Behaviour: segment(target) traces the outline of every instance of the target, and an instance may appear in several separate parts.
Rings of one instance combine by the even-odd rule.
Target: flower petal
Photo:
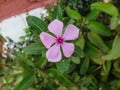
[[[78,38],[79,34],[79,29],[75,26],[71,24],[69,25],[68,25],[63,36],[64,40],[74,40]]]
[[[52,44],[56,43],[55,42],[55,37],[54,37],[49,34],[45,32],[43,32],[40,34],[40,38],[42,42],[46,48],[50,48]]]
[[[62,45],[62,47],[63,53],[65,57],[69,57],[73,54],[74,50],[74,44],[72,43],[68,43],[64,42]]]
[[[47,53],[46,51],[46,56],[49,62],[59,62],[60,61],[62,57],[60,49],[60,45],[56,44],[55,45],[48,49]]]
[[[56,19],[57,20],[52,21],[48,26],[49,31],[56,35],[57,37],[62,35],[63,23],[60,21]]]

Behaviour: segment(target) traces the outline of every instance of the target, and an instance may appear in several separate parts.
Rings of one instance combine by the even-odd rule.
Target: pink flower
[[[65,57],[69,57],[73,54],[74,50],[74,44],[72,43],[68,43],[64,41],[70,40],[74,40],[78,38],[79,34],[79,29],[75,26],[71,24],[70,24],[67,26],[65,31],[63,35],[62,36],[63,28],[63,23],[60,21],[56,19],[57,20],[52,21],[48,26],[49,31],[55,35],[57,37],[54,37],[49,34],[45,32],[43,32],[40,34],[40,38],[45,47],[49,49],[48,50],[46,53],[46,56],[49,62],[57,62],[61,60],[62,58],[61,50],[60,50],[61,48],[59,47],[62,47],[62,50]]]

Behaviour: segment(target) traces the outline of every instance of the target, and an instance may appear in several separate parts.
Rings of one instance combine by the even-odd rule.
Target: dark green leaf
[[[19,65],[24,68],[24,69],[30,71],[28,70],[32,71],[30,70],[34,70],[35,67],[34,66],[33,62],[29,60],[22,56],[18,56],[17,58],[16,56],[16,60],[17,60]]]
[[[106,13],[107,14],[111,15],[112,16],[118,16],[119,13],[118,10],[113,4],[101,2],[95,2],[97,3],[94,3],[91,5],[91,9],[94,9],[99,10]]]
[[[24,52],[26,52],[28,54],[33,55],[31,54],[36,55],[37,55],[41,54],[44,49],[45,51],[45,49],[42,45],[34,43],[33,43],[29,45],[24,48]]]
[[[79,56],[77,57],[81,58],[85,57],[85,54],[83,50],[77,46],[75,46],[75,52],[73,56],[76,56],[74,57]]]
[[[59,80],[60,83],[65,86],[70,90],[78,90],[78,89],[73,83],[73,82],[68,79],[64,76],[59,73],[61,72],[59,72],[55,69],[51,69],[53,68],[49,69],[45,72],[49,75],[49,76],[55,79]],[[61,67],[62,67],[62,66],[61,65]]]
[[[23,79],[20,83],[14,90],[27,90],[27,88],[29,88],[32,84],[35,78],[34,72],[29,72],[31,73],[27,73],[24,77]]]
[[[26,19],[29,26],[34,33],[39,34],[43,31],[49,30],[47,28],[47,25],[44,21],[37,17],[33,16],[28,16]]]
[[[110,50],[109,49],[106,45],[102,39],[97,33],[93,32],[89,32],[88,34],[88,38],[92,44],[93,44],[101,50],[102,52],[106,53]]]
[[[111,36],[112,32],[111,34],[110,30],[106,29],[106,27],[102,24],[98,22],[94,21],[89,21],[88,24],[88,26],[87,26],[90,30],[95,32],[104,36]]]
[[[96,64],[103,65],[105,61],[101,59],[102,54],[103,55],[101,51],[92,45],[90,44],[88,44],[86,49],[87,51],[87,55],[91,58],[89,59],[93,60]]]
[[[85,75],[89,67],[89,58],[86,56],[85,60],[84,60],[80,69],[80,74],[84,75],[84,73]]]
[[[65,73],[69,70],[70,66],[70,60],[68,59],[64,59],[66,60],[63,60],[59,62],[56,63],[56,65],[58,69],[61,73]]]
[[[116,72],[120,72],[120,59],[119,59],[115,61],[113,65]]]
[[[84,49],[85,45],[85,40],[82,35],[77,39],[77,40],[75,44],[77,46],[81,48],[82,49]]]
[[[51,20],[58,19],[58,20],[62,20],[63,15],[62,10],[60,5],[57,5],[51,15]]]
[[[36,63],[36,66],[42,68],[47,64],[47,62],[46,58],[42,56],[40,60]]]
[[[81,19],[81,15],[79,14],[80,13],[74,10],[69,7],[67,7],[66,10],[67,13],[69,17],[70,17],[74,19]]]

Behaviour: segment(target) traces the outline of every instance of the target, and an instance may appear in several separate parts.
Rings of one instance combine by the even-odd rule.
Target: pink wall
[[[0,21],[2,21],[2,20],[10,17],[21,13],[26,12],[32,9],[39,7],[50,5],[56,2],[54,1],[56,0],[0,0]]]

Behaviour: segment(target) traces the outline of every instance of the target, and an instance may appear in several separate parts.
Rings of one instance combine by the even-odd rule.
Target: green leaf
[[[44,21],[37,17],[33,16],[28,16],[26,19],[28,24],[30,28],[34,33],[39,34],[43,31],[49,30],[47,28],[47,25]]]
[[[91,10],[91,12],[85,17],[90,20],[95,20],[99,15],[99,11],[97,10]]]
[[[97,3],[93,3],[91,6],[91,9],[95,9],[103,12],[109,15],[114,16],[118,16],[119,13],[118,10],[113,4],[100,2],[95,2]]]
[[[115,61],[113,65],[116,72],[120,72],[120,59],[119,59]]]
[[[77,40],[75,44],[77,46],[81,48],[82,49],[84,49],[85,45],[85,40],[82,35],[77,39]]]
[[[107,75],[108,75],[110,71],[112,63],[109,61],[107,61],[103,66],[104,73],[102,74]]]
[[[116,35],[116,36],[113,43],[112,50],[106,55],[102,56],[102,59],[107,60],[114,60],[118,58],[120,58],[120,52],[119,54],[120,50],[120,35]]]
[[[69,70],[70,66],[70,60],[68,59],[64,59],[66,60],[63,60],[59,62],[56,63],[57,68],[61,73],[65,73]]]
[[[88,34],[88,38],[92,44],[93,44],[101,50],[102,52],[106,53],[110,50],[109,49],[106,45],[102,39],[97,33],[93,32],[89,32]]]
[[[111,18],[110,21],[110,28],[112,29],[116,29],[118,25],[118,17],[115,16]]]
[[[91,58],[89,59],[93,60],[93,62],[97,63],[95,64],[103,65],[105,61],[106,60],[102,60],[101,56],[103,55],[101,51],[92,45],[90,44],[88,44],[86,49],[87,55]]]
[[[27,73],[24,77],[23,79],[20,83],[14,90],[27,90],[27,88],[29,88],[32,84],[35,78],[34,72],[29,72],[31,73]]]
[[[80,13],[74,10],[69,7],[66,8],[66,14],[67,12],[68,16],[74,19],[81,19],[81,15],[79,14]]]
[[[36,66],[42,68],[47,64],[47,60],[43,55],[40,60],[36,63]]]
[[[90,30],[95,32],[101,35],[106,36],[111,36],[112,32],[111,34],[110,30],[106,29],[106,27],[102,24],[98,22],[94,21],[89,21],[88,24],[88,26],[87,26]]]
[[[31,70],[30,71],[35,69],[34,64],[33,62],[29,60],[22,56],[17,56],[16,59],[17,62],[18,60],[18,64],[22,67],[25,69],[23,70],[29,70],[27,71]]]
[[[60,5],[57,5],[51,15],[51,20],[57,19],[62,20],[63,16],[63,14],[62,9]]]
[[[78,64],[80,63],[80,58],[78,57],[73,57],[73,55],[70,59],[73,63]]]
[[[75,46],[75,52],[73,56],[77,57],[77,55],[80,59],[81,58],[85,57],[85,54],[83,50],[77,46]]]
[[[46,71],[47,75],[48,75],[53,78],[58,80],[59,82],[70,90],[78,90],[78,89],[74,84],[73,82],[68,79],[63,75],[59,74],[61,73],[59,72],[55,69],[51,68],[52,69],[49,69]],[[61,65],[61,67],[62,67],[62,66]]]
[[[29,45],[24,48],[24,52],[26,52],[28,54],[33,55],[37,55],[41,54],[44,49],[45,51],[45,49],[42,45],[34,43],[33,43]]]
[[[85,75],[89,67],[89,58],[86,56],[85,60],[84,60],[80,69],[80,74],[84,75],[84,73]]]

